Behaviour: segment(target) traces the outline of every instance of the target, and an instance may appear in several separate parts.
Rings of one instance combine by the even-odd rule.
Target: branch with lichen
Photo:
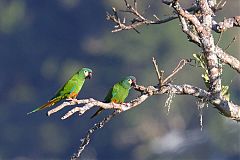
[[[195,86],[190,85],[186,84],[180,85],[176,85],[172,84],[172,78],[181,70],[182,70],[185,65],[191,62],[191,60],[182,59],[177,66],[170,75],[163,79],[163,75],[164,71],[161,70],[161,75],[158,68],[157,62],[154,57],[152,60],[159,82],[158,85],[145,87],[146,86],[137,85],[133,88],[141,93],[138,97],[127,103],[118,104],[114,103],[105,103],[98,100],[92,98],[79,100],[75,99],[71,99],[54,108],[47,113],[49,116],[59,111],[65,107],[68,106],[80,105],[83,104],[83,107],[75,107],[66,113],[61,119],[63,120],[71,117],[74,113],[78,112],[79,115],[81,115],[95,106],[98,106],[104,109],[113,109],[118,110],[119,113],[123,112],[138,106],[151,96],[156,95],[166,94],[170,92],[177,95],[191,95],[197,98],[202,99],[207,103],[211,103],[216,108],[225,116],[238,121],[240,120],[240,106],[236,105],[231,102],[229,102],[221,96],[216,99],[210,92]]]
[[[59,111],[65,107],[68,106],[84,104],[82,107],[76,107],[71,110],[64,115],[61,119],[66,119],[73,115],[73,114],[77,112],[81,115],[92,108],[93,106],[97,106],[101,107],[105,109],[114,109],[113,113],[109,115],[99,122],[93,125],[93,127],[89,129],[86,135],[81,139],[81,143],[77,151],[71,158],[71,160],[75,160],[79,158],[87,145],[90,143],[91,137],[97,130],[102,128],[106,124],[114,117],[118,114],[138,106],[146,100],[151,96],[156,95],[168,94],[169,93],[179,95],[190,95],[196,97],[200,101],[204,103],[209,103],[213,104],[213,106],[219,110],[221,114],[237,121],[240,121],[240,107],[228,101],[223,97],[219,98],[218,101],[210,94],[212,93],[198,87],[186,84],[181,85],[177,85],[171,84],[171,78],[175,76],[179,71],[183,69],[184,66],[190,62],[190,60],[184,60],[186,59],[181,60],[177,66],[170,75],[163,79],[163,71],[161,70],[160,72],[155,58],[152,58],[153,63],[159,83],[155,86],[151,86],[145,87],[146,86],[137,85],[133,88],[137,91],[141,93],[138,97],[127,103],[120,104],[112,103],[104,103],[100,101],[93,99],[93,98],[77,100],[78,99],[72,99],[63,103],[52,110],[48,111],[48,116]]]
[[[104,109],[113,109],[118,110],[119,113],[123,112],[138,106],[151,96],[156,95],[160,95],[170,93],[170,92],[177,95],[190,95],[195,97],[199,99],[203,99],[207,103],[211,103],[216,108],[225,116],[240,122],[240,106],[228,101],[223,97],[221,96],[216,99],[211,92],[205,90],[195,86],[186,84],[181,85],[177,85],[173,84],[171,79],[181,70],[182,70],[184,66],[190,62],[190,60],[182,59],[177,66],[172,72],[169,76],[162,80],[163,77],[159,77],[163,75],[159,73],[158,65],[154,57],[153,59],[153,63],[159,82],[156,86],[150,86],[146,87],[141,85],[137,85],[133,88],[137,91],[141,93],[138,97],[127,103],[118,104],[114,103],[105,103],[98,100],[92,98],[79,100],[75,99],[70,100],[65,102],[49,111],[48,112],[48,116],[59,111],[65,107],[70,106],[83,104],[83,107],[76,107],[67,112],[61,119],[66,119],[73,115],[73,114],[77,112],[81,115],[95,106],[98,106]],[[160,72],[163,73],[163,71]]]
[[[240,60],[239,60],[235,57],[223,51],[220,47],[216,46],[216,54],[219,59],[224,63],[229,65],[231,68],[235,70],[239,73],[240,73]]]
[[[228,29],[235,27],[240,27],[240,16],[234,16],[236,17],[226,18],[222,21],[220,22],[213,21],[212,29],[216,32],[219,33],[224,32]]]

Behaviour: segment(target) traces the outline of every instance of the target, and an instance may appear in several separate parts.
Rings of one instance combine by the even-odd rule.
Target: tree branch
[[[134,29],[136,32],[136,28],[143,25],[156,24],[160,24],[168,22],[178,18],[178,16],[177,15],[173,15],[163,19],[152,20],[146,19],[147,18],[142,19],[139,21],[136,19],[132,20],[132,23],[130,24],[126,24],[123,19],[122,22],[119,17],[115,16],[117,15],[115,14],[112,15],[107,12],[107,14],[106,19],[115,23],[115,29],[111,31],[114,32],[118,32],[124,30],[129,30]],[[135,15],[139,15],[133,12],[129,12],[132,13]],[[156,18],[156,15],[153,16]],[[117,12],[115,11],[114,11],[112,12]],[[137,32],[139,33],[138,30]]]
[[[194,43],[198,45],[200,48],[201,44],[201,43],[199,39],[199,36],[195,34],[191,31],[190,30],[186,20],[181,16],[179,16],[180,21],[182,25],[182,31],[186,34],[187,34],[189,41]]]
[[[77,151],[77,152],[72,155],[71,160],[77,160],[80,156],[83,151],[88,144],[90,143],[91,137],[95,131],[98,131],[96,130],[100,129],[115,116],[120,112],[114,111],[114,112],[106,117],[101,121],[93,125],[93,127],[89,129],[87,133],[84,138],[80,139],[81,143],[78,150]]]
[[[216,21],[213,21],[212,30],[213,30],[218,33],[224,32],[228,29],[235,27],[240,27],[240,16],[236,16],[234,17],[228,18],[223,20],[223,21],[217,23]]]
[[[123,112],[138,106],[151,96],[155,95],[159,95],[166,94],[170,92],[177,95],[190,95],[200,99],[204,99],[205,103],[209,102],[215,106],[221,113],[227,117],[228,117],[237,121],[240,121],[240,106],[237,105],[227,101],[227,100],[222,97],[217,100],[211,94],[211,93],[198,87],[186,84],[180,85],[174,85],[169,83],[164,85],[160,88],[152,86],[145,87],[140,85],[136,85],[135,90],[141,92],[140,96],[127,103],[122,104],[108,103],[104,103],[100,101],[96,100],[92,98],[80,100],[72,100],[68,102],[64,102],[64,103],[49,111],[50,115],[63,108],[63,106],[68,106],[67,104],[71,105],[76,104],[86,104],[82,107],[74,107],[78,109],[73,109],[66,114],[62,119],[64,119],[68,118],[78,111],[80,115],[84,114],[87,110],[90,110],[93,106],[97,106],[101,107],[105,109],[117,109],[119,113]]]
[[[216,46],[216,54],[221,61],[226,64],[228,64],[228,65],[239,73],[240,73],[240,60],[238,60],[238,59],[223,51],[220,47]]]

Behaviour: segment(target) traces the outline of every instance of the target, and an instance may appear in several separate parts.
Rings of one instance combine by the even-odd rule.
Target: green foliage
[[[206,60],[203,54],[193,54],[193,56],[196,62],[196,65],[201,67],[204,71],[204,72],[201,76],[204,82],[204,83],[208,89],[210,86],[210,81],[208,75],[207,65],[206,64]]]
[[[209,89],[210,85],[210,80],[208,74],[206,59],[204,56],[204,54],[193,54],[193,56],[196,62],[196,65],[200,66],[204,71],[204,72],[201,76],[204,82],[205,86]],[[228,100],[230,99],[229,86],[227,85],[222,85],[222,87],[221,94]]]

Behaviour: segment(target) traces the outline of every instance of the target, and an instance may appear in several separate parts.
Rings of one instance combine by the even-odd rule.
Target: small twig
[[[235,36],[224,50],[225,51],[236,41],[237,37],[238,36]]]
[[[157,62],[155,58],[153,57],[152,56],[152,61],[157,75],[159,83],[159,87],[160,86],[162,85],[162,81],[163,71],[161,71],[161,74],[159,71]]]
[[[90,142],[92,134],[99,129],[100,129],[115,116],[119,113],[119,112],[115,110],[114,112],[106,117],[101,121],[95,124],[94,125],[92,128],[90,128],[85,136],[85,137],[80,140],[81,142],[80,146],[79,147],[79,148],[76,153],[75,152],[71,158],[71,160],[75,160],[79,158],[81,155],[81,154],[85,148]]]
[[[161,20],[154,14],[153,17],[154,17],[159,21]]]
[[[138,17],[143,21],[146,20],[137,10],[137,8],[131,6],[127,1],[128,0],[124,0],[125,4],[128,10],[129,9],[132,13],[132,14],[136,15]],[[136,4],[135,2],[134,5]]]
[[[134,0],[134,7],[137,11],[137,0]]]
[[[222,3],[222,0],[219,1],[216,6],[214,6],[214,12],[216,12],[223,9],[223,8],[224,7],[227,1],[225,1]],[[222,3],[222,4],[221,3]]]
[[[182,69],[183,69],[184,66],[188,63],[189,63],[189,61],[185,59],[182,59],[174,70],[173,70],[172,74],[171,74],[166,78],[163,80],[162,84],[164,84],[168,83],[169,80],[177,73]]]
[[[117,10],[113,7],[112,6],[113,15],[109,15],[111,14],[107,13],[107,20],[109,20],[113,21],[116,25],[115,24],[115,29],[112,30],[112,32],[118,32],[124,30],[128,30],[132,29],[138,33],[140,33],[136,28],[142,25],[157,24],[165,23],[175,19],[179,16],[175,15],[173,15],[161,20],[155,16],[154,17],[158,20],[150,20],[144,17],[143,14],[139,13],[137,6],[137,0],[134,0],[134,2],[133,6],[130,5],[127,0],[124,0],[126,8],[128,9],[124,10],[118,10],[118,11],[123,12],[129,13],[135,16],[137,16],[131,20],[130,19],[131,24],[126,24],[125,22],[127,21],[123,20],[122,23],[117,13]]]
[[[59,111],[65,107],[68,106],[70,106],[83,103],[89,102],[89,101],[85,99],[86,100],[82,99],[84,100],[78,100],[74,99],[70,101],[67,101],[56,107],[47,112],[47,115],[50,116],[54,113],[58,112]]]
[[[80,115],[84,114],[87,110],[91,109],[94,105],[95,104],[87,104],[82,107],[76,107],[67,112],[63,117],[61,117],[62,120],[66,119],[73,115],[74,113],[79,112],[79,116]]]
[[[218,38],[218,40],[216,44],[218,46],[219,43],[222,37],[223,32],[221,32]]]

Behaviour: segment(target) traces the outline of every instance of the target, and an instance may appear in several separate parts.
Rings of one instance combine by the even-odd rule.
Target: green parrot
[[[26,114],[30,114],[35,112],[46,108],[51,106],[64,99],[75,99],[80,91],[84,83],[86,78],[90,79],[92,76],[92,70],[88,68],[82,68],[77,72],[64,84],[62,88],[61,88],[56,92],[55,96],[51,98],[52,99],[45,104]]]
[[[127,76],[122,80],[114,85],[109,91],[107,95],[104,100],[105,103],[109,103],[112,102],[120,104],[124,102],[129,93],[129,91],[132,87],[136,85],[136,78],[133,76]],[[90,117],[92,118],[94,117],[103,111],[104,110],[103,108],[99,108],[95,114]]]

